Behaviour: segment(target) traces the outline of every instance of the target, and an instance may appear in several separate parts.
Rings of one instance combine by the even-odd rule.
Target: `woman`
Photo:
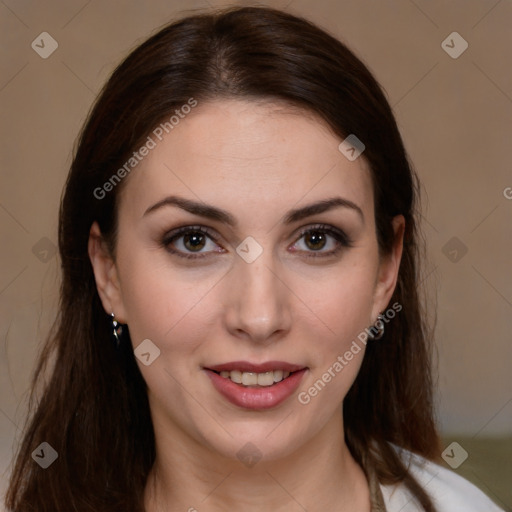
[[[15,464],[7,496],[7,509],[15,511],[214,511],[241,508],[247,511],[271,510],[410,511],[500,510],[474,486],[437,464],[441,450],[433,416],[429,334],[418,296],[417,180],[409,164],[390,106],[372,75],[344,45],[305,20],[268,8],[238,8],[211,14],[191,16],[169,25],[132,52],[113,74],[98,99],[81,135],[61,204],[59,242],[63,273],[60,316],[37,368],[35,384],[52,361],[51,374],[30,421]]]

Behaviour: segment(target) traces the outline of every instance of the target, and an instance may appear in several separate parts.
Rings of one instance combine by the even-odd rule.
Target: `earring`
[[[381,339],[384,334],[385,328],[384,321],[383,323],[384,316],[381,314],[379,314],[375,323],[373,326],[369,328],[368,334],[369,340],[374,341]],[[375,329],[377,331],[375,335],[374,333]]]
[[[121,338],[123,330],[123,329],[122,325],[118,323],[115,319],[115,316],[113,312],[111,314],[112,328],[112,332],[114,337],[114,341],[118,349],[121,343]]]

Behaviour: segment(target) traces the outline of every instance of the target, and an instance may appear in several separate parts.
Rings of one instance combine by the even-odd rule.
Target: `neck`
[[[344,441],[342,415],[337,413],[315,437],[292,453],[277,460],[262,460],[250,467],[237,460],[225,458],[181,434],[165,432],[155,427],[157,457],[148,478],[145,493],[145,511],[150,512],[195,512],[212,512],[241,509],[245,512],[259,512],[264,509],[277,512],[331,510],[339,512],[370,512],[369,488],[364,473],[351,455]]]

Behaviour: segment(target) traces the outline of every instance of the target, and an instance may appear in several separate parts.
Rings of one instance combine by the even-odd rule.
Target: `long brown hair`
[[[417,228],[418,180],[409,163],[392,111],[381,89],[369,70],[344,44],[306,20],[271,8],[246,7],[191,15],[166,26],[133,51],[115,70],[100,94],[81,133],[62,198],[59,223],[59,246],[62,268],[59,315],[39,359],[33,379],[30,412],[6,496],[7,508],[15,512],[38,511],[142,511],[145,481],[155,458],[155,442],[145,383],[138,368],[129,340],[117,351],[111,340],[111,325],[99,299],[88,253],[89,228],[96,220],[115,257],[118,197],[124,181],[100,198],[94,193],[142,146],[154,128],[192,98],[199,102],[221,98],[251,98],[283,101],[319,115],[340,139],[354,133],[366,146],[364,155],[371,168],[378,242],[381,254],[388,254],[393,242],[392,216],[403,214],[407,225],[398,282],[390,303],[398,302],[404,309],[387,325],[383,339],[368,346],[362,367],[343,404],[347,446],[366,473],[372,468],[381,483],[404,482],[426,511],[434,511],[432,502],[407,469],[390,443],[417,453],[431,460],[438,460],[439,440],[434,423],[431,372],[431,335],[419,297],[418,263],[421,245]],[[58,459],[46,470],[35,464],[30,455],[41,442],[48,442],[58,453]],[[39,398],[35,392],[48,373]]]

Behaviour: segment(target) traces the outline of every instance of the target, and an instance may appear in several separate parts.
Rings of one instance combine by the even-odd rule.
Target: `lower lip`
[[[296,391],[307,369],[305,369],[292,373],[285,379],[271,386],[261,387],[245,387],[234,382],[229,378],[225,378],[210,370],[205,369],[213,384],[217,391],[233,404],[246,409],[257,410],[269,409],[278,406]]]

